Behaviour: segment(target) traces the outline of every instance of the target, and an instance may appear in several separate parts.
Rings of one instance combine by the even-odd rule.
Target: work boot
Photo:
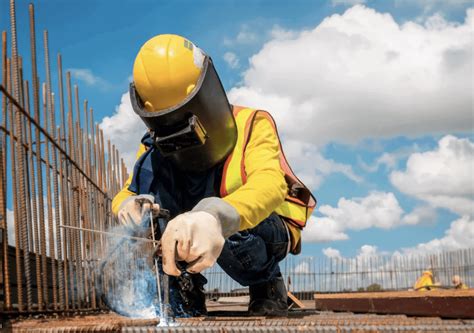
[[[249,288],[250,296],[250,300],[248,312],[250,316],[288,316],[287,293],[286,288],[281,274],[278,276],[270,281],[250,286]]]

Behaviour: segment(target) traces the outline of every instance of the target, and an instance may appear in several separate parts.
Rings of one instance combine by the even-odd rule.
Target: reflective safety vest
[[[414,287],[415,291],[426,291],[432,289],[433,289],[434,284],[432,276],[432,274],[427,272],[424,272],[417,280],[415,283]]]
[[[275,122],[270,114],[265,111],[234,106],[234,116],[236,121],[238,133],[237,141],[234,150],[227,158],[225,162],[222,177],[220,191],[220,196],[224,197],[233,192],[245,184],[247,180],[247,176],[245,168],[245,156],[246,148],[249,142],[252,131],[257,114],[266,118],[273,127],[280,143],[280,165],[285,174],[285,179],[288,186],[288,192],[284,202],[274,211],[289,223],[301,229],[305,227],[307,221],[316,206],[316,200],[308,188],[295,176],[288,163],[282,149]]]

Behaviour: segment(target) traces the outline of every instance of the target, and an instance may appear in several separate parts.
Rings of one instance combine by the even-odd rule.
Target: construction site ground
[[[40,316],[25,318],[19,318],[12,320],[2,329],[6,332],[22,333],[27,332],[123,332],[242,332],[474,332],[474,319],[448,319],[437,317],[419,317],[400,314],[394,315],[328,311],[316,311],[315,306],[315,301],[301,301],[306,309],[291,309],[288,317],[282,318],[256,317],[249,317],[246,313],[248,301],[248,295],[237,297],[223,297],[216,301],[208,301],[209,317],[177,319],[174,326],[163,327],[159,326],[159,319],[132,319],[120,316],[114,313],[86,314],[72,314],[68,316]]]

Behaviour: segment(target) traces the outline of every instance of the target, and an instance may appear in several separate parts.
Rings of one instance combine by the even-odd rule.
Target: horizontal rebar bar
[[[120,234],[111,232],[96,230],[85,228],[71,226],[63,225],[58,226],[61,228],[65,228],[72,229],[79,231],[83,231],[101,234],[107,235],[112,237],[125,238],[145,242],[160,244],[160,241],[146,238],[132,236],[124,234]]]
[[[35,119],[31,117],[29,113],[24,110],[24,109],[6,89],[3,85],[0,84],[0,91],[5,94],[5,95],[17,108],[23,115],[29,121],[37,128],[38,128],[43,135],[53,144],[58,151],[66,157],[69,162],[73,164],[76,169],[100,192],[105,195],[107,194],[101,190],[100,185],[98,185],[87,175],[85,171],[80,168],[80,167],[71,157],[61,146]]]

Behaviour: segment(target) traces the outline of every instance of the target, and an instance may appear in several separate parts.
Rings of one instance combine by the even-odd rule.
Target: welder
[[[217,263],[231,277],[242,285],[249,286],[250,298],[249,315],[287,316],[287,293],[278,263],[289,253],[298,254],[301,249],[301,231],[316,204],[314,197],[292,172],[284,156],[274,121],[270,114],[264,111],[230,104],[211,58],[187,38],[168,34],[153,37],[142,46],[136,57],[133,69],[133,79],[129,91],[133,110],[146,124],[148,131],[141,140],[134,169],[122,190],[113,198],[112,209],[122,224],[133,224],[141,220],[143,209],[135,200],[141,197],[154,199],[156,209],[167,208],[172,216],[162,236],[162,254],[163,270],[171,276],[170,285],[172,289],[179,288],[173,276],[179,276],[185,270],[193,276],[193,282],[201,293],[191,295],[195,302],[181,310],[192,316],[206,314],[205,301],[202,285],[207,282],[200,272]]]
[[[455,289],[459,289],[463,290],[468,289],[470,288],[462,281],[460,276],[458,275],[454,275],[452,278],[452,284]]]
[[[432,290],[436,288],[434,283],[433,274],[431,270],[425,270],[427,271],[423,271],[422,275],[419,277],[415,283],[414,288],[415,291],[425,291]]]

